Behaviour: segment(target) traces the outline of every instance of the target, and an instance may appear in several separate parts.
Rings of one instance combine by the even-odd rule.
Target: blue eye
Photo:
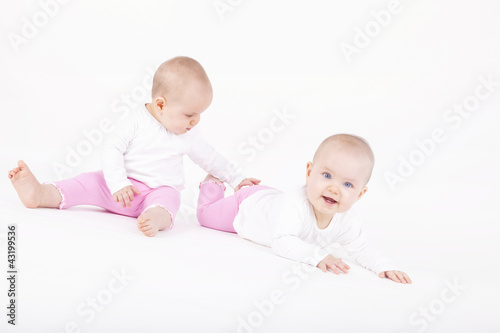
[[[353,186],[351,183],[347,182],[343,184],[345,185],[343,186],[349,187],[347,188],[352,188]]]
[[[321,174],[327,179],[331,179],[331,175],[330,174],[325,172],[326,173]]]

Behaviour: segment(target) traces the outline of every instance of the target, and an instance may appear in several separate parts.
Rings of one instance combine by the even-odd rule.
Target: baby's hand
[[[136,188],[131,185],[129,185],[116,192],[112,195],[115,202],[119,202],[122,207],[131,207],[130,203],[132,200],[133,202],[134,194],[140,195],[138,194],[141,194]]]
[[[239,185],[235,188],[235,192],[239,190],[244,186],[248,186],[257,185],[261,182],[261,180],[253,178],[246,178],[242,180]]]
[[[341,258],[336,258],[329,254],[321,261],[317,264],[317,267],[321,269],[323,272],[327,272],[329,270],[338,275],[342,271],[343,273],[347,273],[350,268],[350,266],[349,266],[343,262]]]
[[[392,270],[390,271],[381,272],[379,275],[380,278],[384,278],[386,277],[390,279],[395,282],[399,283],[408,284],[406,283],[411,284],[412,282],[408,275],[405,273],[401,271]]]

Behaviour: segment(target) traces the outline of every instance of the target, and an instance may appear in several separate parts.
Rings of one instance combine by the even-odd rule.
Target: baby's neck
[[[319,229],[326,229],[329,225],[333,219],[333,215],[331,218],[327,219],[320,219],[316,218],[316,223]]]
[[[152,109],[152,104],[150,103],[146,103],[145,106],[148,111],[156,120],[160,122],[154,111]]]

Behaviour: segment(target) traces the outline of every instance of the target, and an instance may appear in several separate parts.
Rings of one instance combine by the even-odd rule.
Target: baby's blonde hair
[[[190,83],[199,83],[211,93],[212,89],[210,81],[204,69],[199,62],[189,57],[182,56],[178,56],[163,62],[157,69],[153,78],[152,95],[153,100],[158,97],[172,97],[184,93],[183,89]]]
[[[323,140],[317,149],[314,155],[313,160],[313,164],[324,150],[328,146],[332,144],[338,144],[349,151],[353,151],[361,153],[367,157],[370,163],[369,170],[369,174],[366,182],[368,182],[371,177],[371,175],[374,165],[375,157],[374,159],[374,154],[369,144],[366,140],[359,136],[350,134],[336,134],[330,136]]]

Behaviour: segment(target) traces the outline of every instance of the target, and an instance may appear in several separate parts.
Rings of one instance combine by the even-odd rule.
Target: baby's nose
[[[332,193],[337,194],[338,194],[339,190],[339,188],[337,184],[333,183],[329,185],[328,188]]]
[[[194,126],[199,123],[200,119],[200,116],[199,115],[197,116],[192,119],[191,118],[190,125],[193,126]]]

